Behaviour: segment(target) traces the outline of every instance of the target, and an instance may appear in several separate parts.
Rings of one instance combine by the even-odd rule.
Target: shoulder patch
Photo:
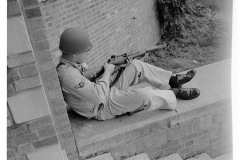
[[[84,87],[85,82],[84,78],[80,78],[82,79],[78,82],[76,83],[78,84],[75,84],[74,88],[77,89]]]

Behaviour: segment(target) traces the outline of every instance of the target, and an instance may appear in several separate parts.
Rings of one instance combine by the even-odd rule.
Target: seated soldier
[[[162,109],[175,110],[177,102],[176,98],[187,100],[194,99],[200,95],[199,89],[193,88],[182,88],[182,85],[192,79],[196,72],[195,70],[188,71],[186,74],[182,74],[172,75],[172,72],[154,66],[138,60],[132,60],[130,62],[122,73],[118,81],[111,87],[108,86],[115,77],[112,73],[113,73],[115,66],[112,64],[104,63],[104,72],[99,80],[95,83],[84,77],[84,73],[88,68],[86,62],[87,55],[92,46],[88,36],[83,30],[76,28],[69,28],[63,32],[60,38],[60,45],[59,47],[62,52],[62,56],[59,65],[57,66],[57,70],[65,102],[76,112],[81,115],[88,118],[94,118],[100,120],[104,120],[113,118],[117,116],[136,111],[145,109],[146,110]],[[140,81],[149,84],[148,86],[140,88],[130,88],[135,85]]]

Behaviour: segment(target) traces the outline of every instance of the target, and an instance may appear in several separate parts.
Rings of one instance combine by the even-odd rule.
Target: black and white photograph
[[[6,68],[6,90],[7,107],[4,107],[6,101],[2,100],[4,110],[2,116],[6,121],[1,128],[5,129],[3,139],[7,143],[3,148],[7,160],[236,160],[234,146],[236,140],[233,133],[233,126],[240,125],[239,120],[232,120],[235,115],[239,115],[234,109],[233,90],[239,92],[239,88],[233,86],[233,80],[237,81],[233,71],[238,70],[233,64],[238,61],[233,56],[233,37],[239,37],[233,31],[234,21],[233,8],[237,6],[233,0],[7,0],[6,5],[6,36],[6,56],[3,56],[7,63],[1,67]]]

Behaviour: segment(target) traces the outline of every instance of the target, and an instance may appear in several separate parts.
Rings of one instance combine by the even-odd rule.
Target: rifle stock
[[[156,46],[146,49],[139,51],[132,52],[126,53],[120,56],[118,56],[115,58],[113,58],[109,59],[108,63],[116,65],[116,66],[121,65],[126,63],[126,58],[128,57],[132,57],[130,58],[134,59],[138,57],[142,56],[147,53],[155,51],[166,46],[165,43],[164,45],[160,45]],[[94,67],[85,71],[84,74],[85,77],[91,81],[95,81],[96,79],[97,78],[104,73],[104,69],[103,65],[95,67]]]

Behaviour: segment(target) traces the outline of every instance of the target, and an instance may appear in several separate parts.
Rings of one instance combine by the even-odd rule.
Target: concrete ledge
[[[178,114],[179,119],[179,123],[186,121],[193,118],[201,116],[219,109],[219,107],[231,106],[231,59],[226,60],[211,64],[197,68],[197,73],[193,79],[190,82],[183,86],[184,87],[189,88],[187,87],[199,88],[201,92],[200,96],[196,99],[190,101],[178,100],[178,105],[176,110]]]
[[[152,111],[144,111],[128,116],[124,116],[110,120],[105,121],[89,120],[78,115],[72,111],[69,111],[69,116],[79,152],[79,156],[85,158],[90,158],[108,152],[110,152],[114,159],[122,159],[145,152],[152,159],[158,157],[163,157],[172,153],[178,152],[182,158],[188,157],[192,154],[200,153],[207,150],[213,151],[217,150],[220,155],[220,152],[216,143],[219,139],[223,145],[222,139],[226,132],[222,127],[231,126],[222,121],[224,120],[218,120],[226,117],[219,115],[219,112],[231,111],[231,90],[230,79],[231,59],[197,68],[197,73],[193,80],[184,86],[182,87],[195,87],[201,89],[201,95],[196,99],[189,101],[178,100],[178,105],[175,111],[160,110]],[[224,134],[218,135],[219,130],[224,130]],[[208,116],[211,120],[207,120]],[[214,153],[212,157],[216,156]]]
[[[70,119],[73,131],[77,141],[77,145],[80,149],[81,156],[86,156],[108,148],[113,146],[127,142],[137,138],[142,137],[156,131],[164,128],[168,128],[173,120],[177,118],[176,115],[178,114],[174,111],[163,111],[157,110],[159,111],[143,112],[129,116],[125,116],[117,118],[111,120],[103,121],[90,120],[80,117],[76,114],[70,114]]]

